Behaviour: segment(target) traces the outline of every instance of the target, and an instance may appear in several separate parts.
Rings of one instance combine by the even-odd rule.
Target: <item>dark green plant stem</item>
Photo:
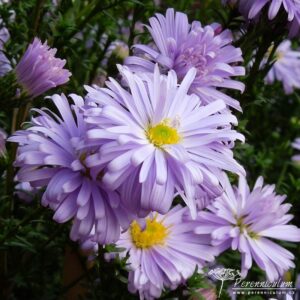
[[[279,189],[283,181],[285,176],[286,176],[286,172],[290,163],[289,161],[286,161],[283,166],[277,182],[276,187],[278,189]]]
[[[131,54],[131,47],[133,44],[134,39],[135,35],[135,24],[137,21],[139,17],[139,15],[142,10],[143,9],[141,5],[135,4],[134,8],[133,9],[133,15],[131,24],[130,28],[130,32],[128,40],[128,47]]]
[[[42,10],[45,0],[37,0],[34,12],[34,19],[31,33],[30,38],[30,40],[38,34],[39,23],[40,23],[41,18]]]
[[[281,42],[281,40],[278,40],[274,42],[273,46],[268,59],[265,66],[261,71],[262,77],[265,77],[273,66],[276,61],[275,54],[277,49]]]
[[[15,175],[13,163],[15,161],[17,150],[17,146],[16,144],[12,144],[9,158],[9,163],[7,167],[6,184],[6,194],[11,200],[11,213],[14,209],[13,195],[14,189],[14,175]],[[21,104],[20,108],[13,111],[13,115],[11,129],[11,133],[13,134],[15,130],[19,130],[21,127],[22,123],[26,120],[30,103],[30,98],[29,98],[25,95],[21,96],[18,100]]]
[[[93,80],[94,80],[97,73],[97,70],[99,67],[101,60],[104,58],[108,48],[110,45],[112,41],[112,40],[109,36],[104,46],[103,50],[99,56],[97,57],[92,69],[89,75],[89,81],[88,79],[89,84],[92,84]],[[98,36],[97,37],[100,41],[100,36]]]

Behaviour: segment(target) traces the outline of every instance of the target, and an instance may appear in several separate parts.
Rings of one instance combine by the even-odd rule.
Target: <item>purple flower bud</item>
[[[68,81],[71,74],[67,69],[63,69],[66,61],[55,57],[56,52],[57,50],[49,47],[46,41],[43,45],[38,38],[35,38],[32,44],[31,43],[22,58],[16,67],[16,73],[18,82],[20,83],[29,95],[36,97],[42,94],[52,88],[63,84]]]

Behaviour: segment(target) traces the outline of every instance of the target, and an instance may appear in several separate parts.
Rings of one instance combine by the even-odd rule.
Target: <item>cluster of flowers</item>
[[[289,27],[291,36],[295,36],[299,35],[300,27],[300,4],[298,0],[222,0],[223,3],[227,3],[231,5],[238,5],[239,10],[243,15],[246,19],[251,20],[258,18],[262,12],[265,7],[268,12],[268,19],[273,21],[279,14],[282,7],[286,13],[287,17],[287,26]]]
[[[234,159],[232,150],[237,140],[244,141],[244,136],[232,129],[238,122],[230,109],[241,110],[239,102],[224,93],[224,88],[244,91],[244,85],[231,77],[244,75],[245,69],[237,64],[243,61],[241,49],[233,47],[231,31],[222,29],[218,24],[203,26],[198,22],[189,23],[185,14],[168,9],[165,16],[158,14],[150,19],[149,30],[155,46],[135,45],[136,53],[125,60],[125,66],[118,66],[122,79],[121,84],[111,77],[106,83],[106,88],[86,86],[87,95],[83,98],[74,94],[70,94],[71,106],[65,95],[54,95],[50,98],[60,114],[46,109],[33,109],[33,116],[27,129],[16,132],[9,140],[19,144],[15,166],[19,168],[16,180],[28,183],[34,188],[45,188],[42,197],[42,205],[50,207],[54,212],[53,220],[62,223],[72,220],[70,238],[88,248],[113,243],[124,249],[118,255],[128,258],[129,278],[129,290],[140,294],[141,299],[157,299],[165,288],[173,289],[190,277],[196,269],[201,272],[206,263],[214,261],[215,257],[230,247],[242,253],[242,273],[245,277],[254,260],[272,281],[293,266],[294,255],[268,238],[300,242],[300,229],[287,223],[293,218],[287,213],[290,208],[290,204],[283,204],[285,197],[276,195],[273,186],[263,185],[262,177],[258,179],[252,191],[248,187],[243,167]],[[18,81],[30,95],[36,96],[51,88],[67,81],[71,73],[62,68],[65,62],[54,57],[55,51],[35,38],[16,69]],[[238,187],[232,187],[225,172],[237,173],[240,178]],[[181,196],[182,205],[171,205],[176,196]],[[113,252],[108,258],[116,256]]]
[[[290,33],[290,37],[295,37],[300,35],[300,2],[296,0],[222,0],[223,4],[237,5],[240,12],[249,23],[258,21],[260,17],[264,19],[263,10],[266,8],[269,20],[272,20],[276,18],[282,10],[286,13],[287,25]],[[275,61],[273,66],[268,73],[265,79],[266,84],[273,84],[277,80],[283,83],[284,90],[287,95],[293,92],[295,88],[300,88],[300,52],[291,49],[291,40],[285,40],[275,49]],[[267,54],[261,65],[262,69],[264,67],[269,58]],[[272,53],[270,50],[268,54]]]

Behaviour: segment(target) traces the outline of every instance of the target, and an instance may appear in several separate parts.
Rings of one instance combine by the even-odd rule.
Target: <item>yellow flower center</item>
[[[146,135],[148,139],[151,143],[157,147],[160,147],[167,144],[176,144],[180,141],[180,137],[176,129],[168,125],[168,124],[167,120],[166,120],[162,122],[153,127],[149,127],[149,128],[146,133]]]
[[[251,237],[253,239],[258,239],[259,237],[259,235],[250,229],[249,225],[245,224],[244,222],[244,218],[242,217],[236,217],[236,224],[234,224],[238,227],[239,227],[241,233],[247,232],[250,238]]]
[[[133,243],[134,243],[137,248],[139,248],[146,249],[156,245],[164,245],[166,237],[168,236],[168,229],[160,222],[156,221],[156,218],[152,219],[148,218],[146,220],[146,226],[144,230],[142,230],[139,224],[135,221],[134,220],[130,226],[130,231]]]
[[[283,58],[284,54],[283,52],[279,51],[275,51],[274,58],[275,56],[276,61],[277,61]],[[274,47],[274,45],[271,45],[268,49],[266,54],[266,58],[269,58],[273,51]]]

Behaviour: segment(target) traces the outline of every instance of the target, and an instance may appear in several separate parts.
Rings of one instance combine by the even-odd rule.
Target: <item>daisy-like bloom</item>
[[[79,241],[80,245],[80,249],[82,253],[83,254],[88,257],[88,261],[92,262],[97,257],[99,248],[99,244],[95,241],[95,228],[93,227],[90,234],[89,235],[84,237]]]
[[[2,27],[0,30],[0,77],[2,77],[12,70],[10,62],[6,56],[3,51],[4,45],[9,39],[10,37],[10,35],[7,29],[8,28]],[[0,20],[0,26],[1,24],[1,18]]]
[[[275,62],[265,78],[266,84],[272,84],[276,80],[281,81],[283,85],[285,93],[288,94],[292,93],[294,90],[294,88],[300,88],[300,51],[293,51],[291,48],[291,40],[285,40],[280,44],[276,50],[275,55]],[[269,58],[266,57],[262,63],[262,68]]]
[[[18,198],[22,200],[26,203],[31,203],[34,199],[40,192],[40,188],[33,188],[30,184],[29,182],[20,182],[15,186],[15,190],[14,194],[18,196]]]
[[[136,190],[141,183],[141,200],[137,202],[141,209],[148,212],[152,210],[165,214],[169,209],[173,199],[175,190],[180,193],[186,203],[190,208],[194,217],[196,213],[196,189],[199,184],[206,188],[218,187],[219,182],[218,177],[220,169],[242,174],[245,170],[234,160],[231,148],[235,140],[243,140],[244,136],[231,129],[231,124],[236,124],[238,119],[225,109],[226,105],[222,100],[216,101],[206,106],[201,105],[198,96],[187,93],[196,75],[196,69],[190,70],[179,86],[175,71],[170,71],[167,76],[161,75],[157,66],[153,74],[134,74],[124,66],[120,71],[128,86],[130,91],[123,89],[112,77],[107,84],[109,89],[100,89],[96,90],[89,88],[88,101],[93,100],[98,107],[92,109],[90,115],[86,121],[94,124],[96,127],[88,131],[88,137],[94,144],[105,139],[112,140],[101,147],[100,152],[87,158],[87,166],[96,166],[104,161],[109,161],[103,180],[112,190],[118,188],[125,180]],[[102,124],[108,125],[99,127],[99,118],[103,118]]]
[[[130,225],[126,213],[121,204],[118,192],[106,190],[101,180],[105,166],[99,166],[95,169],[87,168],[85,161],[86,157],[91,153],[98,151],[98,147],[88,145],[85,141],[87,127],[81,110],[85,104],[82,98],[74,94],[70,96],[75,104],[70,106],[66,97],[57,95],[52,96],[52,101],[59,111],[60,116],[46,109],[34,109],[38,116],[32,118],[29,129],[19,131],[8,140],[19,143],[18,154],[14,165],[20,168],[15,179],[21,182],[29,182],[32,187],[45,187],[46,189],[42,197],[42,204],[49,207],[56,212],[52,218],[59,223],[63,223],[73,219],[73,224],[71,232],[71,239],[76,240],[89,235],[93,227],[95,227],[94,240],[102,244],[115,242],[119,238],[120,226]]]
[[[163,289],[174,289],[179,285],[185,282],[195,271],[198,266],[198,272],[201,272],[206,262],[212,262],[216,253],[216,249],[210,245],[210,234],[196,235],[194,231],[197,222],[191,218],[187,207],[183,208],[178,205],[169,211],[166,215],[162,215],[155,213],[150,213],[146,218],[133,221],[128,230],[121,234],[120,239],[116,244],[117,247],[126,249],[118,254],[122,257],[128,256],[128,261],[129,277],[128,288],[130,292],[134,293],[138,291],[141,299],[152,299],[159,298]]]
[[[63,68],[67,61],[55,57],[56,52],[57,50],[49,47],[45,41],[44,45],[38,38],[35,38],[32,44],[30,44],[25,53],[18,64],[15,69],[18,82],[31,97],[36,97],[54,87],[64,84],[69,81],[71,74],[68,70]]]
[[[216,88],[226,88],[244,91],[244,84],[230,78],[236,76],[241,76],[245,74],[245,68],[241,66],[237,66],[238,63],[243,61],[241,50],[231,45],[232,39],[232,33],[228,30],[220,31],[220,25],[214,24],[203,27],[200,23],[195,21],[190,25],[186,14],[178,12],[175,13],[173,9],[168,9],[165,16],[156,13],[156,17],[149,18],[150,26],[147,27],[154,41],[154,46],[138,44],[134,46],[137,51],[141,55],[128,57],[125,62],[133,71],[140,72],[152,72],[156,62],[164,72],[174,69],[180,82],[192,67],[196,68],[197,74],[194,79],[189,92],[198,94],[203,103],[209,103],[218,99],[222,99],[227,105],[239,110],[241,110],[239,102],[220,91]]]
[[[250,0],[252,1],[246,0],[240,0],[240,7],[243,6],[247,6],[249,12],[248,16],[250,20],[256,17],[262,10],[267,4],[268,6],[268,18],[271,20],[275,18],[279,12],[282,7],[285,10],[288,15],[288,21],[293,21],[294,19],[299,17],[300,5],[300,4],[299,0]]]
[[[104,59],[101,61],[101,65],[105,67],[108,63],[110,59],[113,59],[119,61],[123,61],[129,54],[129,50],[128,45],[124,42],[120,40],[115,40],[117,41],[112,42],[106,51]]]
[[[242,256],[241,276],[245,277],[252,264],[253,259],[261,269],[265,271],[269,280],[274,281],[286,271],[294,266],[293,260],[294,258],[293,254],[270,239],[275,239],[294,242],[300,242],[300,229],[293,225],[286,224],[294,217],[290,214],[286,214],[291,207],[291,204],[282,204],[287,196],[275,195],[275,185],[267,185],[263,186],[263,178],[259,176],[251,192],[244,176],[240,177],[238,187],[232,187],[225,173],[223,183],[225,191],[222,196],[217,198],[208,209],[210,211],[203,211],[198,214],[202,220],[196,230],[197,233],[211,233],[212,237],[212,244],[222,250],[231,248],[240,252]]]
[[[300,150],[300,138],[296,138],[294,142],[292,143],[292,147],[297,150]],[[292,158],[293,161],[300,162],[300,156],[298,153],[296,156],[295,154]]]
[[[12,70],[12,68],[10,62],[3,52],[4,51],[0,50],[0,77],[2,77],[8,73],[8,72]]]
[[[4,46],[5,43],[9,40],[10,36],[9,32],[6,27],[2,27],[0,30],[0,50],[2,50]],[[0,26],[2,25],[1,22],[1,18],[0,21]]]
[[[218,188],[214,188],[213,186],[197,186],[196,191],[196,202],[197,210],[202,210],[208,206],[211,202],[215,200],[216,197],[220,196],[223,192],[223,190],[221,186],[218,186]]]
[[[300,4],[299,0],[222,0],[223,3],[227,3],[230,5],[236,4],[238,1],[239,10],[244,17],[251,20],[258,18],[264,8],[267,7],[268,15],[269,20],[273,20],[278,14],[282,8],[287,14],[287,20],[290,32],[290,36],[294,37],[299,34],[300,28]]]

